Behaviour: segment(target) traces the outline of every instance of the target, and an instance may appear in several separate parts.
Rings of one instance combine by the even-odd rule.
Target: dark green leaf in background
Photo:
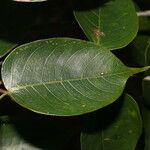
[[[15,47],[17,46],[17,44],[6,41],[2,40],[0,40],[0,59],[2,57]]]
[[[150,65],[150,33],[149,35],[150,31],[150,19],[147,17],[139,17],[140,24],[139,33],[135,39],[133,43],[132,53],[133,57],[133,61],[137,64],[141,66]]]
[[[16,118],[12,120],[9,120],[9,118],[5,116],[4,116],[0,118],[0,149],[3,150],[64,150],[64,148],[68,143],[73,136],[74,134],[73,130],[64,125],[62,121],[56,121],[56,122],[49,119],[40,119],[32,118],[32,119],[26,116],[20,116],[20,118]]]
[[[109,51],[107,51],[103,48],[90,42],[79,40],[67,38],[56,38],[52,39],[42,40],[23,45],[15,49],[5,60],[2,67],[2,78],[9,95],[19,104],[35,112],[44,114],[49,115],[68,116],[73,115],[78,115],[90,112],[101,108],[115,101],[121,94],[124,88],[126,82],[129,77],[135,73],[145,70],[149,68],[128,68]]]
[[[137,64],[141,66],[148,65],[150,65],[150,29],[150,21],[148,17],[139,17],[139,18],[140,23],[138,36],[136,37],[133,43],[132,53],[133,59],[133,61]],[[143,105],[142,110],[143,120],[144,132],[145,150],[149,150],[150,148],[150,133],[149,135],[150,127],[150,76],[149,76],[150,74],[148,70],[145,74],[146,77],[143,80]]]
[[[134,61],[136,61],[138,65],[139,64],[140,66],[149,65],[150,63],[150,36],[148,35],[139,35],[139,37],[138,35],[134,41],[134,47],[133,51]]]
[[[88,122],[87,126],[84,130],[81,135],[81,150],[135,150],[136,145],[142,130],[142,123],[140,114],[138,106],[134,100],[133,98],[128,95],[127,95],[118,103],[120,103],[119,105],[115,103],[113,107],[109,106],[109,109],[105,108],[97,117],[91,117],[92,121]]]
[[[92,41],[107,48],[112,50],[114,49],[118,49],[127,45],[131,42],[136,35],[136,34],[138,30],[138,20],[134,6],[131,0],[108,0],[95,9],[87,10],[83,11],[83,10],[79,11],[75,11],[75,17],[79,24],[90,41]]]

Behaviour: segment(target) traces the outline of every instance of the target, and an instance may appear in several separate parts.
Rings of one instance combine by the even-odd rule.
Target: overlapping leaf
[[[147,65],[149,65],[150,63],[150,37],[149,33],[150,29],[150,19],[146,17],[142,18],[141,16],[139,19],[140,20],[139,24],[140,22],[140,27],[138,36],[135,39],[133,43],[132,53],[133,57],[133,61],[138,64],[142,66]]]
[[[38,41],[21,46],[15,49],[5,60],[2,67],[2,78],[9,95],[19,104],[31,110],[42,114],[63,116],[78,115],[93,111],[101,108],[115,101],[121,94],[124,88],[126,81],[131,74],[138,72],[143,71],[148,68],[136,69],[128,68],[109,51],[107,51],[103,48],[90,42],[80,40],[65,38],[55,38],[51,39]]]
[[[118,106],[118,104],[116,104],[108,109],[104,110],[96,117],[93,116],[85,129],[81,135],[81,149],[84,150],[134,150],[136,146],[139,137],[141,133],[142,128],[142,124],[141,117],[139,111],[138,106],[136,103],[130,96],[126,95],[123,100],[122,104]]]
[[[6,54],[16,46],[17,44],[9,42],[2,40],[0,40],[0,58]]]
[[[64,148],[68,143],[72,137],[73,137],[74,133],[72,129],[64,127],[62,121],[61,123],[60,121],[61,125],[56,122],[49,120],[49,121],[45,119],[41,120],[41,119],[38,120],[34,118],[30,119],[26,117],[26,119],[17,118],[10,121],[11,120],[4,121],[4,116],[0,118],[0,139],[1,137],[0,148],[2,150],[44,150],[48,149],[53,150],[64,150]]]
[[[125,46],[131,42],[136,35],[136,34],[138,30],[138,21],[135,9],[133,4],[131,0],[106,0],[105,2],[101,4],[101,0],[99,5],[99,7],[92,9],[75,11],[75,15],[76,19],[86,35],[90,41],[92,41],[109,49],[117,49]]]

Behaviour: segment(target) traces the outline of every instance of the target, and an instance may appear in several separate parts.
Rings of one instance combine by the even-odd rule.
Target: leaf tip
[[[146,67],[138,68],[130,68],[132,73],[133,74],[134,74],[146,71],[150,69],[150,66],[144,66]]]

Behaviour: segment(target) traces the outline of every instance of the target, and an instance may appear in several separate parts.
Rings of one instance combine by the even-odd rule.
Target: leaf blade
[[[97,8],[89,10],[83,11],[75,11],[74,14],[77,21],[80,26],[90,41],[92,41],[110,50],[117,49],[124,47],[130,43],[133,40],[137,33],[138,29],[138,20],[134,6],[131,0],[123,1],[125,0],[114,0],[116,1],[109,0],[109,1],[101,5]]]
[[[67,116],[74,115],[78,115],[90,112],[101,108],[115,101],[121,94],[124,88],[126,81],[130,75],[136,72],[143,71],[143,69],[131,69],[127,67],[110,52],[90,42],[79,40],[67,38],[53,38],[55,39],[42,40],[23,45],[15,49],[6,59],[3,64],[2,69],[2,78],[9,95],[19,104],[33,111],[44,114],[49,115]]]
[[[92,149],[101,150],[118,149],[123,150],[127,150],[125,149],[131,150],[135,149],[137,142],[142,130],[142,120],[140,114],[140,112],[138,106],[134,100],[129,95],[125,95],[124,99],[125,100],[121,102],[123,103],[119,105],[119,103],[109,108],[110,109],[103,110],[96,117],[96,113],[94,119],[90,120],[81,135],[81,149],[84,150],[94,150]],[[112,110],[114,106],[115,110]],[[118,109],[118,105],[120,106]]]

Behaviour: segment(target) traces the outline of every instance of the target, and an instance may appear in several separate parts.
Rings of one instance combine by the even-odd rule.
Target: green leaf
[[[91,117],[91,119],[88,123],[87,126],[81,135],[81,150],[134,150],[136,146],[139,137],[141,133],[142,128],[142,124],[141,117],[139,111],[138,106],[134,100],[128,95],[126,95],[122,100],[108,108],[107,107],[95,117]]]
[[[35,112],[50,115],[65,116],[78,115],[90,112],[101,108],[115,101],[121,94],[123,90],[128,77],[138,72],[145,70],[149,68],[128,68],[109,51],[107,51],[103,48],[90,42],[79,40],[67,38],[55,38],[53,39],[41,40],[24,45],[17,48],[6,58],[2,66],[2,79],[5,86],[8,91],[8,95],[9,95],[19,104]]]
[[[5,55],[15,47],[17,46],[17,44],[5,41],[0,39],[0,58],[4,56]]]
[[[132,53],[133,61],[137,64],[141,66],[150,65],[150,37],[148,33],[149,33],[150,29],[150,19],[147,17],[139,17],[140,22],[138,23],[140,23],[138,36],[135,39],[133,43]]]
[[[17,118],[12,120],[12,118],[10,119],[5,116],[4,116],[0,118],[0,141],[1,139],[0,145],[0,149],[3,150],[63,150],[67,143],[68,144],[74,133],[69,127],[69,129],[62,125],[62,121],[58,121],[54,122],[54,120],[46,119],[32,118],[32,120],[31,120],[26,116],[24,120],[20,118]]]
[[[150,29],[150,21],[149,17],[139,17],[139,31],[149,31]]]
[[[134,41],[133,46],[135,47],[131,50],[133,51],[133,55],[134,61],[138,64],[142,66],[146,65],[150,65],[150,36],[146,35],[139,35],[139,37],[138,35]]]
[[[138,20],[134,6],[131,0],[108,0],[110,1],[104,3],[97,8],[84,11],[75,11],[74,15],[80,26],[90,41],[92,41],[107,48],[112,50],[114,49],[118,49],[124,47],[130,43],[133,40],[137,33],[138,29]]]

